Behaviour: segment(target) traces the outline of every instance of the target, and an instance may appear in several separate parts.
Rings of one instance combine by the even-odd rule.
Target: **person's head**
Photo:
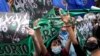
[[[97,39],[97,38],[92,36],[88,38],[87,39],[87,43],[94,43],[98,44]]]
[[[55,54],[59,54],[61,52],[62,48],[61,47],[61,43],[59,39],[56,39],[51,42],[51,47],[50,45],[51,51]]]
[[[98,41],[96,37],[90,36],[92,37],[87,38],[86,43],[86,49],[91,52],[97,49],[98,49]]]

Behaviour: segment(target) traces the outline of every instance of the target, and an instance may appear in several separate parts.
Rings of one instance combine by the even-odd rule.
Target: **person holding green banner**
[[[39,28],[35,30],[31,29],[32,28],[27,28],[29,33],[29,35],[33,36],[33,39],[35,44],[36,54],[39,56],[39,55],[46,56],[56,56],[54,55],[59,56],[59,55],[62,56],[69,56],[69,52],[71,41],[70,38],[72,38],[76,37],[74,35],[74,30],[73,32],[72,28],[68,23],[70,16],[68,15],[63,15],[65,16],[61,15],[62,19],[63,22],[66,18],[66,22],[64,26],[63,27],[67,29],[65,30],[69,33],[69,37],[71,37],[68,39],[66,44],[64,48],[61,47],[61,43],[59,37],[60,37],[58,34],[58,37],[56,39],[52,40],[50,46],[49,45],[48,50],[46,47],[43,42],[42,35],[41,37],[40,29]],[[36,22],[34,26],[36,26],[37,23]]]
[[[99,43],[100,43],[99,40],[97,37],[94,33],[98,33],[98,30],[95,30],[95,28],[97,28],[96,24],[95,24],[95,26],[93,26],[94,27],[92,30],[94,31],[90,34],[88,33],[88,37],[86,37],[86,40],[84,46],[82,46],[84,48],[81,50],[85,52],[80,52],[79,48],[81,46],[80,41],[78,41],[79,39],[78,40],[76,38],[71,38],[71,39],[74,39],[72,41],[75,47],[77,47],[77,51],[76,51],[78,55],[77,56],[88,56],[88,54],[92,56],[93,55],[94,56],[95,53],[97,53],[98,56],[98,53],[100,51],[99,47],[100,47],[99,45],[100,45]],[[79,38],[83,38],[80,36]],[[76,33],[79,34],[79,33]],[[75,42],[75,41],[77,41]],[[95,22],[96,23],[96,22]],[[80,45],[80,46],[79,46]],[[75,49],[76,49],[76,48]]]
[[[86,56],[86,51],[84,51],[87,50],[91,52],[91,53],[97,49],[99,48],[99,44],[97,39],[94,35],[90,36],[92,35],[88,36],[88,38],[87,38],[85,43],[84,46],[85,44],[84,48],[86,50],[82,50],[81,49],[81,48],[78,41],[74,36],[74,38],[70,38],[73,43],[75,47],[77,47],[76,53],[77,52],[78,52],[77,55],[78,56]],[[67,22],[66,19],[62,21],[66,22],[65,23]],[[80,38],[81,38],[81,37],[80,36]],[[79,49],[80,49],[80,50],[79,51]],[[81,51],[82,51],[82,52],[81,53]]]

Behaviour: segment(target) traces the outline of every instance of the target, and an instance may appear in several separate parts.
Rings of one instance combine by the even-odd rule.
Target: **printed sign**
[[[25,27],[29,26],[29,15],[26,13],[0,13],[0,42],[7,43],[15,43],[21,41],[21,39],[25,39],[23,38],[27,37],[27,30],[26,32]]]
[[[34,50],[33,41],[32,43],[32,38],[28,37],[27,38],[28,33],[25,28],[25,27],[29,27],[29,23],[30,17],[28,13],[0,13],[0,44],[1,42],[0,47],[0,56],[28,56],[32,55],[32,54]]]
[[[31,54],[34,52],[34,48],[32,40],[32,38],[27,38],[23,40],[19,43],[11,44],[13,43],[1,43],[0,46],[0,56],[32,56],[30,55],[34,56]],[[6,41],[7,41],[7,40],[6,39]]]
[[[46,14],[52,7],[52,0],[14,0],[14,4],[15,12],[29,12],[29,13],[31,17],[31,19],[35,19],[40,18]]]

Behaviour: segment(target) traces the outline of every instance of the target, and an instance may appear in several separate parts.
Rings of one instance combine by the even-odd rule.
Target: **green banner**
[[[39,26],[41,26],[41,32],[42,32],[42,36],[44,40],[44,43],[48,43],[49,42],[49,40],[53,39],[53,37],[55,37],[55,36],[57,37],[56,34],[58,34],[59,33],[60,29],[63,24],[63,22],[60,20],[61,17],[57,15],[56,16],[55,9],[54,8],[50,10],[50,12],[48,12],[48,14],[46,16],[42,17],[42,19],[38,23]],[[89,9],[86,9],[86,10],[71,10],[71,11],[69,11],[69,13],[71,16],[77,16],[82,14],[85,14],[88,13],[88,11],[93,12],[95,11],[95,14],[96,12],[100,12],[100,10],[89,10]],[[83,46],[85,44],[83,43],[85,39],[83,39],[84,37],[81,34],[78,34],[79,37],[83,38],[79,40],[83,42],[80,42],[80,45]],[[62,14],[67,14],[67,11],[64,10],[62,11]],[[56,34],[52,35],[52,32],[54,32],[55,31],[56,32]],[[55,30],[54,31],[52,31],[52,28],[55,28]],[[77,23],[74,24],[77,25]],[[58,29],[56,29],[57,27]],[[53,22],[55,22],[53,23]],[[48,39],[50,39],[48,40]],[[54,25],[54,26],[53,26]],[[52,37],[51,37],[52,36]]]
[[[58,35],[55,35],[58,34],[59,34],[60,29],[63,24],[64,23],[60,21],[60,19],[61,17],[57,15],[56,14],[54,9],[55,8],[51,9],[50,13],[49,11],[48,14],[46,16],[42,17],[42,18],[39,23],[39,24],[41,27],[42,36],[44,40],[44,43],[46,43],[47,48],[50,44],[51,40],[52,40],[57,37]],[[85,10],[81,9],[83,10],[70,10],[69,13],[72,17],[81,15],[85,15],[85,14],[93,12],[91,13],[99,13],[100,11],[100,10],[84,9]],[[77,28],[77,34],[80,46],[82,47],[83,50],[84,48],[84,46],[86,39],[79,31]],[[68,11],[63,10],[62,13],[63,15],[67,14]],[[53,22],[51,21],[55,22],[56,21],[60,23],[54,23],[53,25],[55,25],[53,28],[52,25],[50,22]],[[55,31],[57,33],[55,34],[53,35],[52,33]],[[52,30],[54,27],[55,29],[53,32]],[[88,53],[87,53],[87,56],[90,54]],[[58,28],[57,30],[56,28],[57,26]],[[78,23],[74,24],[77,25],[77,24]],[[52,37],[51,38],[51,36],[52,36]],[[55,37],[55,36],[56,36],[56,37]]]
[[[57,38],[59,34],[60,29],[63,23],[61,20],[51,20],[45,19],[41,19],[38,23],[38,25],[42,28],[40,29],[42,34],[42,35],[45,45],[48,47],[53,39]]]
[[[5,55],[10,56],[29,56],[33,55],[34,48],[33,43],[31,37],[27,37],[29,38],[26,38],[21,41],[17,43],[1,43],[0,46],[0,56],[7,56]]]
[[[0,24],[1,22],[0,26],[3,26],[1,27],[0,28],[0,37],[1,35],[0,41],[1,45],[0,43],[0,55],[2,56],[7,55],[14,56],[12,55],[23,56],[31,56],[33,54],[34,50],[34,44],[32,40],[32,38],[27,35],[27,31],[25,31],[25,26],[29,26],[30,21],[29,18],[30,18],[28,14],[26,13],[0,13]],[[57,15],[56,14],[54,9],[55,8],[51,9],[51,11],[43,17],[41,19],[38,23],[38,27],[40,27],[41,32],[44,43],[46,46],[47,47],[48,47],[53,39],[58,37],[61,26],[62,28],[63,23],[60,19],[61,17]],[[79,10],[80,11],[76,10],[78,11],[69,11],[70,15],[72,16],[76,16],[81,14],[85,14],[89,11],[85,10],[87,11]],[[80,45],[82,45],[83,47],[84,41],[84,40],[80,33],[78,33],[78,36],[82,38],[78,41],[80,41]],[[99,10],[91,10],[91,12],[99,12]],[[62,13],[63,15],[63,12],[67,14],[67,11],[64,10]],[[33,23],[32,21],[31,23]],[[35,27],[34,28],[35,30]],[[15,33],[17,34],[14,34]]]

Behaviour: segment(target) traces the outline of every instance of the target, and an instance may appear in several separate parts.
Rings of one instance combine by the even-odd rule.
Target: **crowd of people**
[[[26,27],[27,30],[29,35],[31,35],[34,42],[35,49],[34,56],[87,56],[87,53],[90,53],[90,56],[100,56],[100,48],[99,50],[100,44],[100,17],[98,22],[98,20],[93,20],[93,24],[92,22],[93,27],[92,31],[92,35],[88,35],[88,37],[86,37],[86,39],[85,43],[83,47],[83,50],[81,47],[79,43],[79,39],[76,37],[79,37],[75,34],[77,26],[76,28],[76,26],[69,23],[71,16],[72,15],[67,14],[65,15],[60,15],[61,19],[59,20],[61,20],[65,23],[64,24],[61,28],[60,31],[61,29],[61,33],[59,33],[59,34],[56,38],[51,41],[49,47],[46,47],[43,41],[42,35],[40,31],[40,28],[38,28],[35,30],[29,27]],[[61,8],[66,10],[75,9],[79,9],[90,8],[90,7],[95,5],[94,0],[84,0],[84,3],[81,2],[81,0],[67,0],[67,3],[63,1],[66,1],[64,0],[62,1],[64,2],[60,2],[63,0],[51,0],[53,1],[53,5],[58,8]],[[11,5],[12,7],[13,0],[0,0],[0,11],[3,12],[9,12],[11,9]],[[37,27],[38,21],[41,19],[37,19],[33,24],[35,28],[36,25]],[[96,4],[96,6],[100,7],[100,2],[99,2],[100,0],[98,0]],[[87,3],[85,2],[88,1]],[[62,39],[65,38],[64,40]],[[60,12],[60,9],[59,10]]]
[[[87,56],[87,51],[86,53],[87,49],[90,53],[91,52],[90,56],[99,56],[100,55],[99,52],[100,52],[99,45],[99,39],[98,39],[100,36],[99,34],[100,30],[100,25],[99,24],[97,25],[96,26],[97,22],[92,23],[95,25],[93,29],[92,28],[93,31],[91,32],[95,34],[91,35],[89,35],[86,40],[84,45],[84,49],[81,49],[79,42],[79,39],[78,41],[76,34],[75,36],[75,32],[74,28],[76,28],[72,25],[68,23],[70,19],[70,15],[66,14],[68,15],[61,15],[61,19],[64,23],[65,24],[61,27],[61,31],[64,32],[68,33],[69,35],[68,36],[68,40],[64,41],[67,43],[63,43],[66,45],[64,46],[62,45],[61,40],[62,36],[60,35],[58,35],[58,37],[51,41],[51,43],[49,47],[47,49],[46,46],[45,46],[40,32],[40,28],[39,28],[35,30],[31,29],[32,28],[27,27],[28,32],[29,30],[29,35],[31,35],[35,44],[35,50],[36,48],[35,55],[38,56],[56,56],[54,55],[60,56],[58,55],[63,56],[70,56],[69,53],[70,48],[71,46],[71,42],[72,44],[73,45],[75,50],[76,56]],[[34,26],[37,26],[37,22],[40,20],[36,20],[34,23]],[[75,56],[74,54],[73,56]],[[67,36],[66,37],[67,39]]]

